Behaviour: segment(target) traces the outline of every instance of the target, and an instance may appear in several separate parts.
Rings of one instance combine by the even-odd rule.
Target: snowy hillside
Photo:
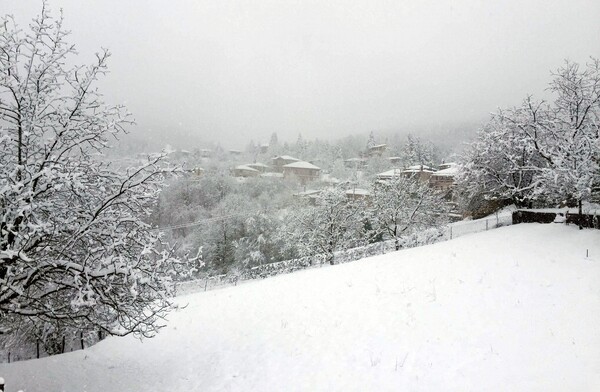
[[[180,302],[189,304],[186,309],[170,315],[170,324],[157,338],[140,342],[132,338],[110,338],[87,350],[38,360],[0,365],[0,374],[6,381],[8,391],[210,391],[600,391],[600,232],[556,225],[523,224],[467,236],[426,247],[407,250],[332,267],[309,270],[225,289],[181,297]]]

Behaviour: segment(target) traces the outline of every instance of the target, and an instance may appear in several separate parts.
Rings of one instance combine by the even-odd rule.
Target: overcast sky
[[[102,46],[111,49],[110,74],[101,86],[109,102],[126,104],[136,119],[138,132],[166,130],[192,134],[233,147],[242,147],[250,139],[266,142],[273,131],[282,139],[294,140],[300,131],[305,138],[342,136],[346,134],[481,121],[498,106],[516,105],[528,92],[541,97],[551,72],[567,58],[584,63],[589,56],[600,56],[600,0],[465,0],[461,1],[423,0],[272,1],[182,0],[161,1],[137,0],[50,0],[52,10],[64,9],[65,19],[83,61],[89,61],[93,52]],[[0,14],[12,13],[22,24],[38,13],[42,2],[30,0],[0,0]]]

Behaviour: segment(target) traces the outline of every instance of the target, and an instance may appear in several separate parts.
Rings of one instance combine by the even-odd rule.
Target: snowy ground
[[[549,391],[600,391],[600,230],[582,230],[561,225],[523,224],[471,235],[426,247],[410,249],[333,267],[307,270],[225,289],[181,297],[180,302],[189,304],[187,308],[172,315],[169,326],[155,339],[139,342],[132,338],[110,338],[86,350],[43,359],[0,365],[0,375],[7,381],[7,391],[156,391]]]

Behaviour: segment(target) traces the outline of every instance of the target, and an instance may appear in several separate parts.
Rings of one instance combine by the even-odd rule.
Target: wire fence
[[[453,223],[448,226],[446,235],[448,239],[453,239],[465,235],[489,230],[504,226],[512,225],[512,213],[508,212],[491,216],[489,217],[476,220],[461,221]]]
[[[345,263],[373,256],[389,253],[397,250],[397,247],[404,249],[416,247],[456,238],[466,235],[490,230],[504,226],[512,225],[512,213],[505,213],[477,220],[455,222],[444,227],[430,229],[401,238],[397,241],[393,239],[379,242],[334,253],[334,260],[335,264]],[[177,289],[177,295],[184,295],[232,286],[236,286],[241,283],[311,268],[320,268],[328,265],[327,255],[323,254],[309,256],[256,266],[249,269],[228,274],[209,276],[199,279],[179,283]]]

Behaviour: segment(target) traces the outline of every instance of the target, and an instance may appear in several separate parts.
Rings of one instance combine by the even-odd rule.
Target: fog
[[[560,66],[565,58],[581,62],[600,53],[600,2],[596,0],[530,1],[378,1],[374,0],[334,1],[195,1],[96,1],[52,0],[49,4],[55,15],[64,7],[65,22],[80,53],[80,62],[90,62],[95,50],[106,46],[113,54],[109,64],[111,72],[99,86],[110,103],[125,103],[137,121],[136,135],[168,141],[215,141],[232,148],[242,148],[250,139],[265,143],[275,131],[281,140],[294,140],[300,132],[304,138],[331,138],[372,131],[416,130],[428,127],[454,127],[458,124],[482,122],[498,106],[516,105],[528,94],[543,97],[552,70]],[[41,10],[41,1],[0,1],[1,14],[12,13],[22,25]]]

